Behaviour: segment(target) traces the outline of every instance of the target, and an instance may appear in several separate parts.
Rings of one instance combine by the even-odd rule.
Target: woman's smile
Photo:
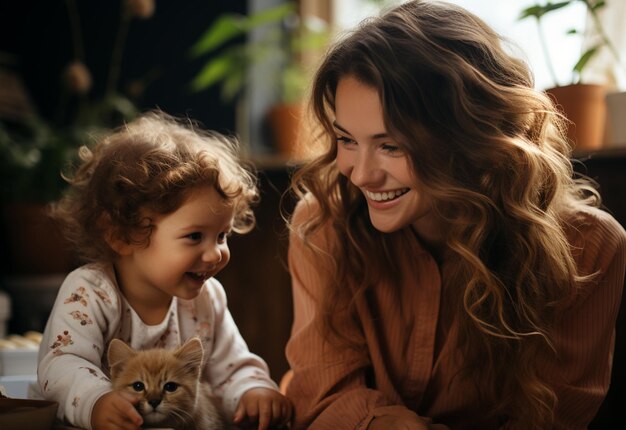
[[[362,190],[368,200],[371,200],[376,202],[389,201],[394,200],[408,192],[411,189],[406,187],[399,189],[386,191],[376,192],[371,191],[367,190]]]
[[[336,91],[336,117],[334,123],[337,136],[337,168],[354,186],[359,188],[367,200],[372,225],[381,232],[393,232],[415,223],[430,212],[431,202],[429,197],[414,175],[410,159],[399,144],[391,137],[386,128],[380,98],[376,88],[370,86],[349,75],[340,79]]]

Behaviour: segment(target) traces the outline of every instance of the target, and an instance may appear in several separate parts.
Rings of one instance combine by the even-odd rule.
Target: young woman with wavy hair
[[[293,283],[295,318],[287,353],[293,376],[286,392],[296,406],[295,429],[548,429],[584,429],[593,418],[608,390],[615,324],[622,292],[626,262],[626,232],[609,214],[599,209],[600,197],[590,183],[573,178],[570,147],[564,135],[564,121],[546,95],[533,89],[533,79],[526,65],[508,53],[503,40],[478,18],[460,7],[440,2],[410,1],[365,22],[330,48],[313,81],[311,104],[326,151],[302,167],[293,177],[293,189],[300,198],[291,221],[289,260]]]

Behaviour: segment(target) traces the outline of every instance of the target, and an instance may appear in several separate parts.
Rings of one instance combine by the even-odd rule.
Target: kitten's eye
[[[168,392],[174,392],[178,388],[178,384],[173,382],[168,382],[164,384],[164,390]]]
[[[132,384],[132,388],[136,391],[139,392],[144,391],[145,387],[143,383],[138,381]]]

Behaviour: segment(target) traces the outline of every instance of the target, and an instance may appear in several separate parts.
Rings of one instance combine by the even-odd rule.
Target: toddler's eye
[[[188,238],[196,242],[202,240],[202,233],[198,232],[195,232],[188,234],[187,237]]]
[[[132,388],[136,391],[139,392],[144,391],[145,387],[143,383],[138,381],[132,384]]]
[[[230,232],[221,232],[218,236],[218,243],[222,243],[226,242],[227,239],[230,234]]]
[[[164,391],[170,392],[174,392],[178,388],[178,384],[174,382],[166,382],[163,387]]]

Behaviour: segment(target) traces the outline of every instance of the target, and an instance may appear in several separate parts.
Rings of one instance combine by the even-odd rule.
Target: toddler
[[[250,206],[258,197],[255,176],[241,165],[236,152],[236,143],[216,133],[206,132],[160,112],[150,112],[113,132],[90,149],[83,147],[79,152],[81,163],[68,180],[71,186],[61,201],[53,207],[53,215],[64,223],[69,238],[87,264],[70,273],[62,284],[46,327],[39,355],[38,376],[38,394],[59,403],[58,418],[76,426],[94,429],[139,428],[143,421],[134,407],[136,399],[112,390],[106,356],[108,345],[114,339],[121,339],[135,349],[176,348],[189,338],[199,336],[204,348],[203,381],[211,384],[215,395],[221,398],[225,412],[235,423],[258,422],[257,429],[285,425],[291,417],[291,405],[270,378],[265,361],[249,351],[228,310],[224,290],[214,276],[227,265],[230,257],[227,239],[231,232],[244,233],[252,230],[255,220]]]

